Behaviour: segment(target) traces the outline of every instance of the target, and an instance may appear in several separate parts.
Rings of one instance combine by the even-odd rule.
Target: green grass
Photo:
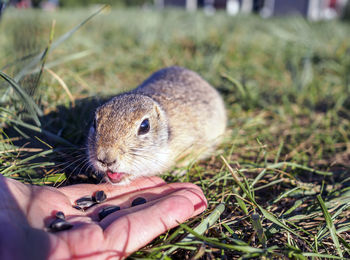
[[[208,17],[202,13],[191,14],[175,10],[163,12],[133,9],[118,9],[98,15],[45,56],[41,56],[33,73],[23,76],[18,85],[27,92],[21,96],[4,80],[0,80],[1,123],[0,150],[0,173],[29,183],[59,185],[81,181],[97,181],[92,173],[84,179],[85,173],[91,173],[84,161],[84,144],[93,109],[107,98],[118,93],[135,87],[154,71],[162,67],[176,64],[197,71],[221,92],[225,100],[229,118],[227,137],[217,153],[207,160],[198,162],[188,167],[188,174],[177,178],[168,173],[163,177],[168,181],[190,181],[201,186],[209,201],[209,208],[205,213],[157,238],[149,245],[134,254],[133,258],[150,258],[175,259],[188,257],[225,259],[252,257],[314,259],[350,257],[350,140],[350,25],[336,21],[310,23],[298,17],[267,19],[250,16],[230,17],[223,13]],[[77,9],[49,13],[9,10],[0,22],[0,69],[13,78],[47,47],[53,46],[59,37],[87,18],[95,10],[89,9]],[[57,74],[56,78],[44,68],[39,79],[41,65],[45,59],[45,67]],[[28,95],[38,106],[37,110],[26,101]],[[195,227],[203,221],[204,229]],[[36,123],[34,113],[40,119]],[[53,43],[49,44],[53,32]],[[216,213],[209,215],[217,207]]]

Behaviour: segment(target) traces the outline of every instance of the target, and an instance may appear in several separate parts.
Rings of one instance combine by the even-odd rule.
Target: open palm
[[[108,184],[93,185],[89,184],[82,184],[57,188],[26,185],[0,175],[0,259],[70,259],[74,258],[85,259],[117,259],[125,257],[148,243],[160,234],[193,216],[197,215],[207,207],[206,200],[200,188],[190,183],[179,183],[167,184],[159,177],[139,178],[129,185],[121,187]],[[84,211],[78,210],[72,207],[77,199],[87,195],[91,195],[102,189],[107,194],[107,200]],[[71,229],[52,233],[47,231],[47,228],[54,219],[57,211],[65,212],[66,220],[74,225]],[[97,214],[101,209],[111,205],[120,206],[121,210],[115,212],[100,220]],[[132,207],[131,202],[138,197],[146,198],[147,203]]]

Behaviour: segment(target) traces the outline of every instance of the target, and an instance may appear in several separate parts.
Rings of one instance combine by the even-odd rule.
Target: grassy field
[[[154,240],[151,244],[132,255],[132,258],[193,259],[272,258],[320,259],[350,257],[350,25],[335,21],[311,23],[297,17],[268,19],[251,16],[230,17],[223,13],[207,16],[202,13],[188,13],[174,10],[165,12],[131,9],[112,10],[99,14],[73,34],[72,29],[97,9],[64,10],[53,13],[44,13],[37,11],[18,11],[8,9],[0,23],[0,70],[17,81],[22,88],[18,90],[0,78],[1,125],[0,148],[0,173],[22,181],[37,184],[61,185],[83,181],[99,181],[84,162],[84,144],[94,108],[112,95],[135,87],[157,69],[175,64],[189,68],[199,73],[221,92],[225,100],[229,119],[227,137],[222,145],[210,159],[190,165],[184,177],[174,177],[169,173],[163,176],[168,182],[189,181],[201,186],[208,199],[209,206],[206,212]],[[205,227],[203,232],[195,228],[201,221]],[[69,31],[72,37],[59,38]],[[46,47],[47,55],[39,55]]]

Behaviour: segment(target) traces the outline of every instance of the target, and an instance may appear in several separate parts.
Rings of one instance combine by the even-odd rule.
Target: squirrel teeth
[[[107,171],[107,174],[109,178],[112,182],[120,182],[123,178],[125,174],[126,173],[115,172]]]

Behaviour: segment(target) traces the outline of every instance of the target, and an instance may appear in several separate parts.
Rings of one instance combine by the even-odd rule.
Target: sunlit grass
[[[4,80],[0,81],[1,122],[0,149],[0,173],[30,183],[58,185],[68,176],[68,183],[87,180],[81,178],[87,172],[92,172],[84,160],[86,134],[94,108],[110,96],[135,87],[154,71],[162,67],[176,65],[187,67],[198,72],[221,92],[225,100],[229,118],[228,132],[224,142],[212,158],[191,165],[183,177],[174,177],[169,173],[165,175],[166,181],[191,181],[203,188],[209,203],[209,210],[202,215],[156,239],[150,245],[136,253],[132,257],[164,258],[199,257],[231,258],[246,257],[304,258],[349,257],[350,153],[350,26],[336,21],[310,23],[298,17],[279,18],[267,20],[251,16],[230,17],[223,13],[207,16],[202,13],[191,14],[174,10],[159,12],[152,10],[118,9],[100,14],[91,20],[47,55],[42,76],[38,82],[42,58],[32,72],[12,87]],[[53,43],[88,17],[95,9],[77,9],[49,13],[9,10],[0,22],[0,69],[12,79],[50,45],[50,35],[54,29]],[[32,111],[25,105],[28,98],[34,100],[38,107]],[[205,223],[206,229],[195,228],[199,222]],[[209,214],[216,208],[220,218]],[[33,113],[38,115],[39,122],[35,122]]]

